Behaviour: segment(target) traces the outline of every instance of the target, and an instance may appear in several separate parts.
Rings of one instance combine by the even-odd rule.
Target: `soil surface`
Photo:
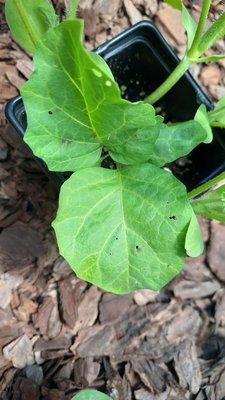
[[[12,41],[3,15],[4,1],[0,0],[0,211],[0,393],[1,400],[67,400],[81,388],[94,387],[108,394],[115,400],[171,400],[198,399],[221,400],[225,398],[225,225],[200,219],[205,243],[205,253],[197,259],[187,259],[183,273],[158,293],[146,290],[123,296],[116,296],[102,291],[77,279],[67,264],[59,255],[51,225],[57,205],[57,192],[40,170],[28,152],[15,143],[11,130],[5,121],[4,108],[6,101],[17,94],[19,88],[32,72],[31,58]],[[146,19],[154,20],[167,39],[179,55],[184,53],[185,37],[180,24],[180,14],[157,0],[81,0],[79,14],[85,19],[87,48],[92,49],[136,22]],[[192,72],[205,88],[213,100],[225,94],[225,60],[216,64],[205,66],[193,66]],[[216,18],[225,5],[217,0],[212,2],[211,19]],[[194,16],[199,16],[199,0],[188,4]],[[65,1],[54,1],[57,11],[63,16]],[[225,43],[222,39],[213,50],[225,53]]]

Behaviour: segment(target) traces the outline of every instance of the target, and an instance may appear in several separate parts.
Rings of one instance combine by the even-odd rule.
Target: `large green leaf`
[[[93,165],[99,160],[102,145],[107,146],[116,161],[120,159],[120,153],[123,152],[123,162],[130,164],[147,161],[153,144],[157,135],[157,127],[159,120],[152,106],[142,103],[132,103],[121,99],[119,87],[115,82],[109,67],[101,57],[85,50],[82,43],[83,21],[79,20],[63,22],[57,27],[48,31],[34,56],[35,71],[28,83],[23,87],[22,93],[28,118],[28,129],[25,135],[25,140],[37,156],[43,159],[51,170],[60,171],[72,171]]]
[[[216,104],[214,109],[210,112],[208,114],[209,120],[211,125],[223,128],[225,128],[225,96],[223,96]]]
[[[149,161],[155,165],[162,166],[179,158],[190,153],[197,145],[206,140],[207,133],[207,129],[201,124],[197,121],[189,121],[170,125],[161,124],[159,127],[159,133],[154,145],[153,144],[153,149],[149,158]]]
[[[182,22],[185,29],[187,33],[188,45],[188,50],[191,46],[196,32],[197,26],[196,22],[194,20],[187,9],[184,5],[182,0],[165,0],[165,2],[172,6],[172,7],[181,11],[182,15]]]
[[[44,33],[51,27],[58,25],[59,22],[57,17],[52,6],[48,0],[6,0],[5,5],[5,11],[6,19],[11,31],[13,38],[26,50],[32,52],[36,50],[37,45],[41,38]]]
[[[92,283],[108,291],[121,294],[143,288],[157,290],[166,284],[181,270],[185,255],[185,237],[194,212],[187,200],[186,188],[171,173],[149,164],[143,164],[139,166],[125,167],[119,170],[111,170],[97,167],[81,170],[74,174],[63,184],[60,195],[59,207],[56,219],[53,223],[61,255],[66,259],[79,277]]]
[[[225,185],[223,185],[213,190],[209,191],[208,191],[204,194],[198,198],[192,200],[192,205],[195,212],[207,218],[214,219],[219,220],[217,221],[225,222]]]
[[[207,51],[215,43],[225,35],[225,11],[210,27],[204,34],[202,37],[198,47],[199,53],[201,54]]]
[[[71,399],[72,400],[109,400],[112,399],[108,396],[96,390],[88,389],[80,392]]]

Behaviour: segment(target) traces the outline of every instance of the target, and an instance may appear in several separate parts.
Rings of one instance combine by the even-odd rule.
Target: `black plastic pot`
[[[110,66],[115,78],[120,86],[124,97],[132,101],[136,101],[145,97],[160,85],[175,67],[179,61],[171,48],[154,25],[150,22],[144,21],[127,30],[99,47],[96,52],[102,56]],[[171,164],[171,168],[173,172],[186,186],[188,190],[192,189],[213,177],[225,169],[225,131],[218,129],[214,129],[214,141],[208,145],[199,145],[188,157],[185,162],[181,161]],[[172,121],[184,121],[193,118],[198,106],[203,102],[209,110],[213,107],[210,101],[196,82],[188,72],[183,77],[155,106],[160,107],[165,115],[167,120]],[[7,118],[15,129],[22,139],[26,128],[26,116],[21,97],[16,97],[7,104],[6,111]],[[65,178],[66,174],[50,173],[50,176],[60,185]],[[43,168],[44,163],[39,160]]]

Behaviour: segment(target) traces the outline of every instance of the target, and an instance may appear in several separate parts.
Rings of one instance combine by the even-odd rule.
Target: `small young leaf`
[[[215,43],[225,35],[225,11],[210,27],[204,34],[202,37],[198,47],[199,53],[201,54],[207,51]]]
[[[205,140],[207,133],[206,129],[199,122],[195,121],[188,121],[171,125],[161,124],[158,137],[155,142],[153,149],[149,158],[150,162],[158,166],[162,166],[190,153],[195,147]]]
[[[194,20],[187,9],[184,5],[182,0],[165,0],[168,4],[182,12],[182,22],[185,29],[187,33],[188,44],[188,48],[189,50],[191,46],[196,32],[197,26],[196,22]]]
[[[143,164],[138,166],[126,167],[119,170],[111,170],[97,167],[84,169],[75,173],[63,184],[60,195],[57,217],[53,223],[61,255],[66,259],[79,277],[113,293],[122,294],[143,288],[147,289],[158,290],[172,279],[181,270],[185,255],[185,240],[188,226],[192,217],[193,211],[187,200],[186,188],[171,173],[149,164]]]
[[[43,159],[51,170],[58,171],[72,171],[96,164],[99,159],[102,146],[107,146],[116,161],[120,161],[120,153],[123,152],[123,162],[129,164],[147,161],[154,142],[157,136],[157,126],[160,120],[155,117],[155,112],[153,107],[142,102],[132,103],[122,99],[119,88],[115,81],[109,68],[103,59],[99,55],[86,51],[81,41],[83,32],[83,20],[68,20],[47,32],[34,57],[35,71],[27,84],[22,88],[22,94],[28,119],[28,128],[25,136],[25,140],[37,156]]]
[[[223,96],[216,104],[214,109],[208,113],[208,115],[209,121],[212,126],[216,126],[218,127],[225,128],[225,96]]]
[[[108,396],[96,390],[88,389],[87,390],[83,390],[73,397],[71,400],[109,400],[112,399]]]
[[[193,212],[187,232],[186,238],[185,241],[185,247],[187,254],[191,257],[198,257],[203,252],[204,248],[203,240],[202,235],[196,216],[194,212]]]
[[[48,0],[6,0],[5,7],[5,11],[6,19],[11,31],[13,38],[26,50],[32,53],[36,50],[37,45],[45,32],[51,27],[58,25],[59,21],[52,6]]]
[[[219,220],[217,221],[225,222],[225,185],[222,185],[216,189],[211,191],[206,192],[205,194],[198,198],[192,200],[192,206],[196,214],[199,214],[207,218],[214,219]]]
[[[211,142],[213,138],[213,133],[210,125],[209,118],[206,107],[204,104],[201,104],[196,113],[194,119],[196,121],[200,124],[205,131],[207,135],[205,140],[204,141],[205,144],[211,143]]]

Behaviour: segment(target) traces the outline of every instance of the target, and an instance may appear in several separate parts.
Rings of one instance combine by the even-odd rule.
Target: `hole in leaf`
[[[169,219],[172,220],[176,220],[177,219],[176,216],[172,215],[174,216],[170,216]]]
[[[69,139],[62,138],[62,142],[63,144],[67,144],[68,145],[73,143],[73,140]]]
[[[139,253],[143,250],[137,245],[135,247],[135,248],[138,253]]]

